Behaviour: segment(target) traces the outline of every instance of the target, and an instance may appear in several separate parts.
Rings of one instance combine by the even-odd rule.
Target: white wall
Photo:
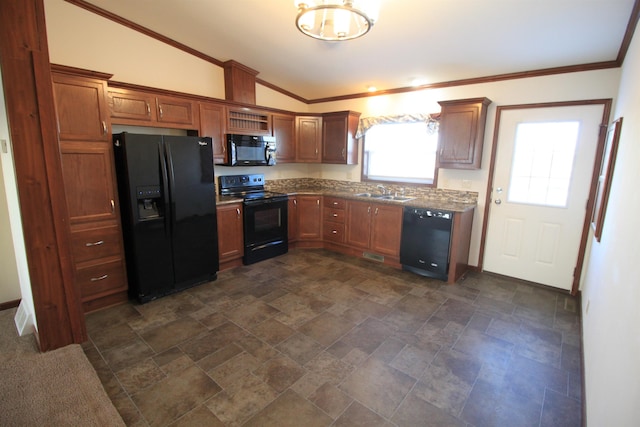
[[[613,119],[623,116],[623,122],[619,147],[601,241],[592,241],[582,294],[583,336],[586,378],[586,400],[587,418],[589,426],[609,426],[628,427],[640,425],[640,277],[638,273],[640,257],[640,235],[638,231],[640,206],[640,193],[637,188],[640,180],[640,91],[640,36],[637,29],[623,66],[619,91]]]
[[[0,236],[2,240],[0,244],[0,302],[22,299],[15,320],[19,335],[31,333],[37,327],[24,241],[13,157],[1,74],[0,75],[0,142],[5,141],[0,147],[0,218]],[[3,150],[6,143],[6,152]]]

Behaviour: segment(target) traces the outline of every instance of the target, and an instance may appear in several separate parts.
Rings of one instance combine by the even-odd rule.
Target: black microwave
[[[228,156],[226,165],[231,166],[271,166],[276,164],[276,144],[275,137],[267,136],[259,136],[232,134],[227,134],[227,148]]]

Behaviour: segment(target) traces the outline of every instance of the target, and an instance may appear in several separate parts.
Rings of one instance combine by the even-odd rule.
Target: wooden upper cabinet
[[[322,138],[322,117],[318,116],[298,116],[296,119],[296,162],[320,163],[322,158],[321,154]]]
[[[200,119],[200,126],[199,135],[205,137],[211,137],[213,142],[213,153],[214,163],[219,164],[225,163],[227,154],[226,150],[225,129],[224,125],[226,121],[225,118],[225,106],[221,104],[211,103],[200,103],[199,107]]]
[[[184,97],[168,95],[162,95],[149,91],[120,88],[109,88],[108,104],[112,121],[117,124],[168,127],[186,129],[199,129],[199,113],[197,101]]]
[[[127,119],[150,122],[156,122],[156,102],[153,94],[144,92],[118,89],[109,89],[109,105],[112,118],[118,118]]]
[[[272,123],[273,135],[276,139],[276,163],[288,163],[295,162],[296,158],[295,141],[295,115],[275,114],[272,117]]]
[[[107,100],[107,85],[106,80],[75,76],[54,72],[52,78],[59,134],[60,140],[97,141],[111,141],[110,129],[109,112]]]
[[[358,125],[360,113],[349,111],[338,112],[323,114],[322,163],[349,164],[358,164],[358,143],[355,137]]]
[[[481,165],[487,110],[491,101],[485,98],[468,99],[438,102],[442,106],[439,130],[439,141],[438,162],[439,168],[464,169],[479,169]]]
[[[223,64],[225,85],[225,99],[231,101],[252,105],[256,105],[256,77],[259,72],[230,59]]]

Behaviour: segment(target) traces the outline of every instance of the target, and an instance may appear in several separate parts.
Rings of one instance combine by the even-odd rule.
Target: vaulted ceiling
[[[370,85],[383,91],[409,87],[413,84],[429,85],[460,80],[567,67],[587,69],[604,68],[618,65],[633,23],[637,22],[637,0],[382,0],[379,20],[367,35],[358,39],[340,42],[323,42],[305,36],[296,29],[294,22],[297,12],[293,0],[66,0],[75,3],[88,3],[162,35],[220,61],[234,60],[259,72],[259,79],[306,100],[317,100],[365,93]]]

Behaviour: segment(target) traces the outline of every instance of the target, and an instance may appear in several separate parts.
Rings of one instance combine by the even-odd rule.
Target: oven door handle
[[[278,203],[285,203],[288,201],[288,197],[286,198],[282,198],[281,197],[277,198],[260,199],[252,200],[245,200],[244,203],[245,206],[253,206],[269,204]]]

